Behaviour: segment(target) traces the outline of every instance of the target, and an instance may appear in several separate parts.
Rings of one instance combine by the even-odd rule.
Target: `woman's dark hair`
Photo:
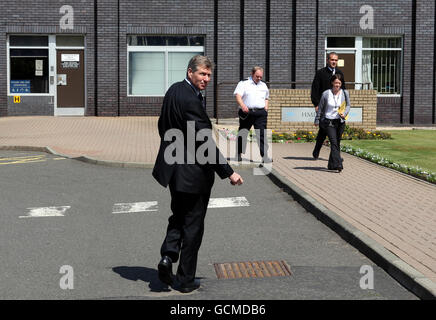
[[[342,81],[340,82],[343,83],[343,78],[342,74],[336,73],[336,74],[332,76],[330,80],[330,84],[332,85],[332,83],[336,80]]]

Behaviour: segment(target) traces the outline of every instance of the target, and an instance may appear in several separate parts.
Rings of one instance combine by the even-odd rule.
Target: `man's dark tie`
[[[204,98],[203,97],[202,93],[200,91],[198,95],[198,96],[201,102],[202,102],[202,107],[203,105],[204,110],[206,110],[206,102]]]

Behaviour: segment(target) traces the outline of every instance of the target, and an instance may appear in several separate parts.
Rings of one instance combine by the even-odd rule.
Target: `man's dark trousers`
[[[176,278],[180,283],[189,283],[194,281],[197,264],[198,252],[202,241],[204,230],[204,221],[210,196],[210,190],[201,194],[176,191],[174,186],[170,185],[172,217],[170,215],[166,236],[161,248],[161,255],[169,256],[173,262],[178,262],[180,252],[180,260],[177,271]]]
[[[322,147],[323,143],[327,136],[327,134],[326,130],[319,127],[318,133],[316,139],[316,143],[313,152],[313,157],[318,159],[320,151]]]
[[[256,133],[258,145],[259,143],[260,154],[263,159],[266,154],[267,156],[268,146],[265,142],[265,133],[267,124],[267,120],[268,112],[264,109],[250,109],[248,114],[243,112],[241,108],[239,111],[239,123],[240,121],[239,130],[237,144],[237,154],[245,153],[247,140],[247,135],[253,124],[255,129],[259,129]],[[240,131],[245,128],[247,130]]]

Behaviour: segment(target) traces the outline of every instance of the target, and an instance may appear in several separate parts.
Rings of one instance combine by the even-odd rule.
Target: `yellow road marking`
[[[0,157],[0,161],[5,160],[15,160],[20,159],[37,158],[41,158],[46,156],[44,155],[39,155],[35,156],[19,156],[6,158]]]
[[[43,162],[47,160],[45,155],[40,155],[38,156],[22,156],[6,158],[0,158],[0,165],[15,164],[20,164],[34,162]]]
[[[61,157],[53,158],[49,158],[48,159],[46,155],[38,155],[34,156],[25,156],[7,157],[3,157],[5,158],[0,157],[0,165],[16,164],[20,164],[38,162],[43,162],[49,160],[64,160],[67,158]]]

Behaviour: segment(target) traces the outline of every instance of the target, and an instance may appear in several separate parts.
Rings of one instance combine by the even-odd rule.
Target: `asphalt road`
[[[156,267],[160,257],[159,251],[170,213],[169,192],[158,185],[152,178],[150,169],[117,168],[88,164],[43,153],[0,151],[0,243],[0,278],[0,299],[99,299],[212,300],[340,299],[375,300],[418,299],[381,269],[306,211],[287,194],[281,191],[266,176],[255,176],[249,168],[240,172],[245,181],[243,186],[235,187],[217,177],[211,198],[239,198],[230,207],[210,208],[207,213],[204,239],[199,255],[197,275],[201,280],[202,288],[190,294],[181,294],[162,285],[158,279]],[[239,279],[217,279],[214,263],[268,261],[286,261],[290,268],[292,276]]]

